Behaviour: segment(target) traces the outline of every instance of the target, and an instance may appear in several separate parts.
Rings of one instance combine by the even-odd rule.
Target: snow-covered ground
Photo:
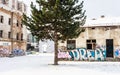
[[[39,53],[41,54],[30,55],[17,57],[9,58],[0,58],[0,75],[120,75],[120,62],[88,62],[74,61],[76,62],[72,61],[59,61],[59,64],[61,65],[55,66],[50,64],[53,64],[54,58],[53,60],[54,56],[53,58],[54,55],[49,53]]]

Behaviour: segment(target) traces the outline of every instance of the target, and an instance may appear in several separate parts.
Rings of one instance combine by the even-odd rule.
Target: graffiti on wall
[[[8,49],[6,48],[0,48],[0,57],[5,57],[9,56],[10,53]]]
[[[120,48],[116,48],[115,52],[114,53],[115,57],[116,57],[120,58]]]
[[[106,49],[104,48],[99,48],[95,50],[88,50],[84,48],[76,48],[78,49],[68,51],[66,52],[62,52],[58,51],[58,58],[67,58],[73,60],[96,60],[100,61],[101,60],[105,60],[106,56]]]
[[[25,51],[20,49],[14,49],[11,51],[6,48],[0,48],[0,57],[9,57],[11,53],[13,56],[21,56],[25,55]]]
[[[100,49],[92,50],[82,49],[78,48],[78,49],[71,51],[69,53],[73,61],[74,60],[105,60],[106,56],[106,50],[104,49]]]
[[[13,49],[11,52],[12,55],[17,56],[21,56],[25,55],[25,54],[24,50],[20,49]]]
[[[64,58],[71,59],[71,55],[70,57],[69,52],[64,52],[59,49],[58,52],[58,58]]]

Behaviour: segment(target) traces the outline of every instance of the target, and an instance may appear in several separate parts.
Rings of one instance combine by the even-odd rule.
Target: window
[[[96,43],[96,40],[92,40],[92,43]]]
[[[87,40],[87,43],[90,43],[91,41],[92,40]]]
[[[18,28],[19,25],[19,21],[17,19],[17,23],[16,24]]]
[[[11,38],[11,32],[8,32],[8,38]]]
[[[12,4],[12,8],[15,8],[15,0],[11,0],[13,1]]]
[[[22,29],[23,25],[21,21],[19,21],[19,24]]]
[[[26,12],[26,5],[24,3],[24,12]]]
[[[3,23],[4,17],[2,16],[0,16],[0,23]]]
[[[18,1],[17,6],[18,11],[20,8],[20,3]]]
[[[6,4],[6,1],[4,0],[1,1],[3,2],[1,3]]]
[[[76,47],[76,40],[67,40],[67,49],[70,50],[77,48]]]
[[[22,23],[21,22],[21,27],[23,27]]]
[[[94,39],[89,39],[91,40],[87,40],[86,39],[87,49],[95,49],[96,47],[96,40]]]
[[[22,4],[23,3],[19,2],[17,4],[17,10],[22,11]]]
[[[11,18],[9,18],[8,23],[8,25],[11,25]]]
[[[10,0],[2,0],[3,5],[4,4],[8,4],[8,1]]]
[[[19,33],[16,34],[16,39],[19,40]]]
[[[23,41],[23,32],[21,35],[21,41]]]
[[[95,27],[91,28],[93,30],[96,28],[93,28]]]
[[[92,44],[87,44],[87,49],[92,49]]]
[[[3,30],[0,30],[0,36],[2,39],[3,35]]]

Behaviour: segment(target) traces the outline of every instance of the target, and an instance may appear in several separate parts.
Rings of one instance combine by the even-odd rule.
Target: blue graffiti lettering
[[[95,50],[89,50],[82,48],[77,48],[77,49],[69,51],[68,50],[68,54],[67,57],[65,57],[65,51],[64,53],[60,53],[59,51],[58,55],[59,54],[59,59],[61,56],[60,55],[62,55],[62,58],[69,58],[68,57],[68,55],[70,59],[73,60],[99,60],[97,61],[105,60],[106,56],[106,49],[104,48],[99,48]],[[118,55],[118,51],[116,51],[116,55]],[[64,56],[64,57],[63,57],[63,56]]]

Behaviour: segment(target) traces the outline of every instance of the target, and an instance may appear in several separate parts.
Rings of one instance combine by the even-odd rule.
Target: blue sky
[[[97,18],[101,16],[102,15],[104,15],[110,17],[120,17],[120,0],[83,0],[84,1],[84,8],[82,9],[86,10],[87,19],[88,18]],[[30,3],[30,1],[34,1],[35,3],[35,0],[20,0],[26,3],[27,5],[28,7]],[[81,1],[83,1],[81,0],[79,0]]]

